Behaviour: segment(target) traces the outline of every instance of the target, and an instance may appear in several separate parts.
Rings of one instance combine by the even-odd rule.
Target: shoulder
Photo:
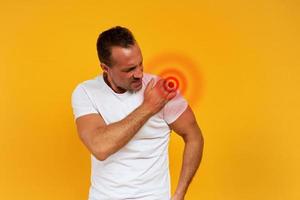
[[[81,93],[84,91],[86,92],[89,91],[98,90],[102,88],[103,88],[103,84],[101,80],[102,76],[103,75],[99,75],[95,77],[94,78],[77,83],[77,84],[73,90],[72,94]]]

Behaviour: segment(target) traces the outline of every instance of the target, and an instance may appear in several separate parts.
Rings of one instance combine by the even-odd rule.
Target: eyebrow
[[[127,67],[121,70],[125,72],[135,68],[138,66],[136,65],[128,67]],[[143,59],[142,61],[138,64],[142,64],[143,63]]]
[[[125,72],[127,71],[131,71],[130,70],[135,68],[137,66],[130,66],[132,67],[128,67],[121,70]]]

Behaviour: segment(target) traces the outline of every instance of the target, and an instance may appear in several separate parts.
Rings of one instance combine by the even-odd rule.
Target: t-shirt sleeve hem
[[[94,114],[98,114],[98,112],[91,111],[93,112],[83,112],[79,114],[74,115],[74,120],[75,122],[77,118],[78,119],[80,117],[85,116],[83,115]]]
[[[188,107],[188,103],[186,102],[185,101],[185,105],[180,107],[180,108],[176,114],[177,115],[173,115],[173,117],[167,120],[167,123],[170,124],[176,121],[187,108]]]

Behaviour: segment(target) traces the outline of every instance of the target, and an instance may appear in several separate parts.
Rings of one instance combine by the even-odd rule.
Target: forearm
[[[178,184],[175,193],[175,195],[180,195],[178,196],[184,197],[188,189],[189,185],[197,170],[200,164],[202,158],[203,148],[204,143],[202,135],[198,133],[196,138],[185,139],[185,146],[183,154],[183,161]]]
[[[94,145],[97,149],[97,154],[104,160],[109,156],[117,151],[129,142],[131,139],[153,114],[142,104],[125,118],[117,122],[108,125],[104,127],[99,127],[96,131],[95,137],[93,141],[94,141]]]

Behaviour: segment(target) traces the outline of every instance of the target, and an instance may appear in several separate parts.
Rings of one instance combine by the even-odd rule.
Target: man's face
[[[128,90],[132,92],[140,90],[142,88],[143,68],[143,60],[140,48],[137,43],[126,48],[116,46],[112,47],[111,52],[111,56],[112,66],[104,68],[108,75],[108,80],[113,90],[118,93],[122,93]]]

